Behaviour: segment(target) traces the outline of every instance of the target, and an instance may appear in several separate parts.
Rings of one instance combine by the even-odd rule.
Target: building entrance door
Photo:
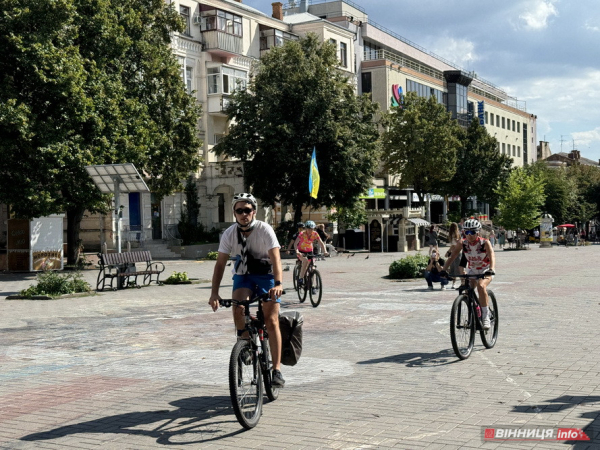
[[[152,222],[152,239],[162,239],[162,230],[161,207],[161,203],[154,194],[151,194],[151,200]]]

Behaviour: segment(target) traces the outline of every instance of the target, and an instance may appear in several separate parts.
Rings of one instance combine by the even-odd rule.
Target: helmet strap
[[[247,226],[243,227],[236,219],[236,222],[239,230],[243,232],[247,232],[252,231],[256,224],[256,219],[253,219]]]

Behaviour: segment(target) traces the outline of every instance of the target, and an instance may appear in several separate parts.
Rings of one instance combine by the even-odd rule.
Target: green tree
[[[366,96],[357,97],[346,76],[337,68],[339,63],[334,46],[329,43],[321,44],[313,33],[297,41],[287,42],[284,46],[272,48],[260,61],[247,89],[237,90],[227,111],[229,119],[233,121],[228,133],[214,150],[219,154],[238,158],[244,162],[244,174],[246,187],[268,205],[277,201],[294,206],[295,212],[294,223],[300,221],[302,206],[308,204],[314,207],[351,206],[356,198],[369,189],[379,156],[378,129],[374,119],[379,107]],[[309,168],[313,148],[315,148],[320,177],[320,188],[317,199],[310,199],[308,188]]]
[[[438,103],[433,96],[427,99],[417,96],[414,92],[410,92],[404,97],[402,105],[393,108],[385,117],[385,124],[388,130],[383,133],[382,140],[384,152],[383,157],[384,168],[391,174],[399,175],[403,185],[408,186],[412,184],[422,204],[425,194],[438,191],[441,183],[448,181],[455,174],[457,150],[460,146],[460,127],[443,105]]]
[[[572,182],[573,189],[571,193],[571,201],[568,208],[569,217],[571,222],[575,221],[583,225],[598,214],[598,206],[600,199],[597,194],[600,183],[600,168],[581,164],[571,166],[567,170],[567,176]]]
[[[567,176],[567,170],[561,167],[551,168],[543,161],[538,161],[528,166],[527,171],[537,178],[542,180],[544,184],[545,201],[541,208],[543,212],[549,213],[553,217],[555,225],[562,224],[569,221],[569,206],[574,199],[573,195],[575,191],[575,187],[572,180]]]
[[[478,120],[474,119],[466,131],[460,134],[462,143],[458,151],[455,175],[447,182],[442,185],[442,194],[461,196],[461,217],[466,217],[468,213],[467,208],[467,199],[472,196],[476,196],[481,201],[495,205],[499,202],[496,190],[499,183],[505,183],[509,175],[512,161],[510,157],[499,152],[496,139],[490,135],[485,128],[479,124]]]
[[[366,223],[368,219],[365,207],[365,202],[360,199],[356,199],[352,205],[336,208],[335,212],[327,216],[329,220],[338,222],[340,229],[344,225],[348,229],[357,228]]]
[[[515,230],[522,229],[531,229],[538,225],[545,199],[543,180],[534,174],[530,174],[525,168],[516,168],[511,173],[506,182],[499,187],[496,192],[499,197],[499,204],[498,208],[500,215],[497,221],[501,225],[507,229]]]
[[[200,111],[195,101],[186,91],[180,77],[180,68],[171,48],[171,32],[183,30],[183,23],[173,7],[166,6],[162,0],[134,0],[123,3],[115,0],[0,0],[0,160],[0,201],[8,204],[17,217],[29,218],[67,211],[68,224],[68,263],[77,261],[80,223],[85,210],[96,212],[108,210],[108,199],[100,194],[85,171],[85,165],[132,162],[148,177],[151,189],[160,197],[180,188],[180,180],[197,167],[199,142],[195,131]]]

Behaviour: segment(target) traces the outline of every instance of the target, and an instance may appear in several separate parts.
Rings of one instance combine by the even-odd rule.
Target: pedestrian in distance
[[[429,230],[427,234],[425,236],[425,244],[430,246],[429,247],[429,255],[431,255],[434,249],[437,249],[438,245],[438,236],[434,225],[431,225]]]
[[[454,222],[450,224],[449,233],[449,241],[451,245],[449,249],[445,254],[446,258],[450,256],[456,247],[459,246],[462,248],[462,242],[458,224]],[[456,258],[452,265],[450,270],[452,274],[456,274],[460,273],[459,268],[461,258]],[[453,280],[451,288],[455,289],[457,280]]]

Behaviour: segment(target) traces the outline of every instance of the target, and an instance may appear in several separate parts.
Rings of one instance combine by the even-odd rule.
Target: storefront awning
[[[407,220],[418,226],[429,226],[430,224],[430,223],[423,219],[417,218],[410,218]]]

